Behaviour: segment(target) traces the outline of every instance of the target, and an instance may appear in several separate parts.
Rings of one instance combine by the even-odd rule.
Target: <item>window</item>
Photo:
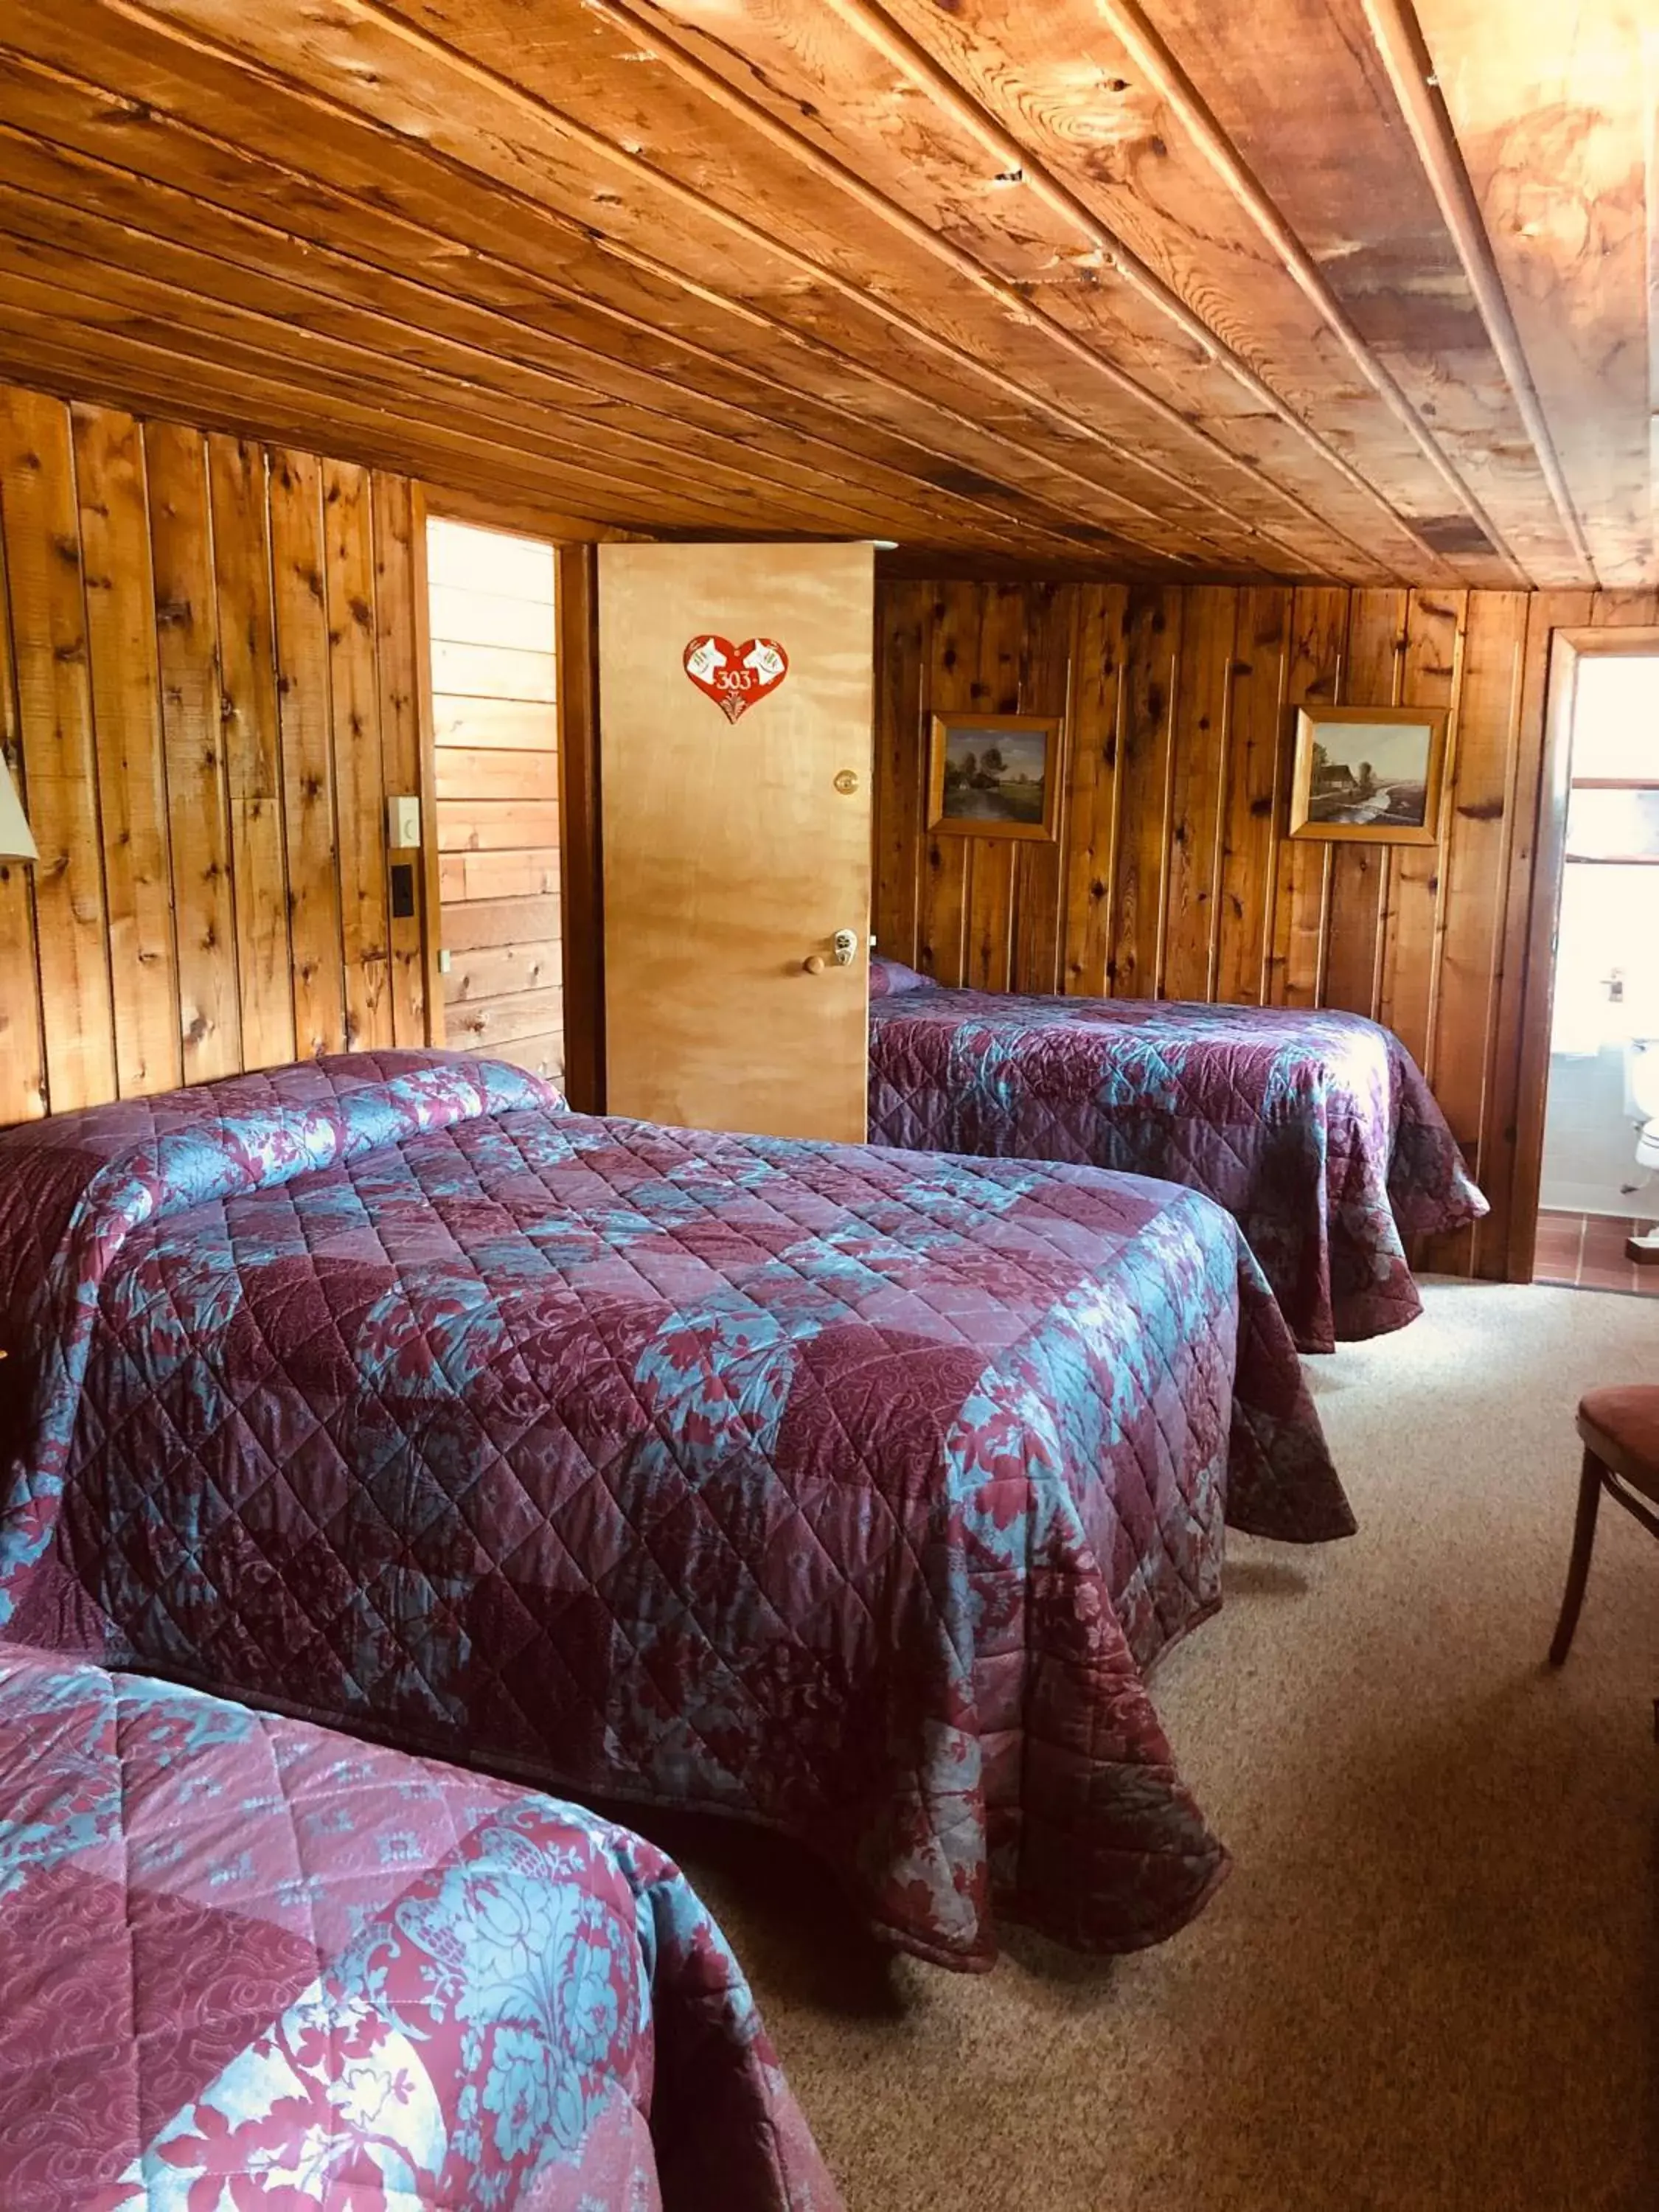
[[[1566,857],[1571,861],[1659,864],[1659,656],[1586,655],[1577,669],[1571,787],[1567,815]]]

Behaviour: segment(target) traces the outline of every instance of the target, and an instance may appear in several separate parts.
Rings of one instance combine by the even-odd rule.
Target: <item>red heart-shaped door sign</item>
[[[705,635],[692,639],[684,650],[684,666],[688,678],[718,705],[733,724],[752,706],[779,687],[788,672],[788,659],[782,647],[775,641],[754,637],[738,647],[719,635]]]

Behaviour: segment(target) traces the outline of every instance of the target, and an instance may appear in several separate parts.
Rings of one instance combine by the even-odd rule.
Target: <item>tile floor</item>
[[[1625,1240],[1633,1231],[1646,1231],[1653,1223],[1620,1217],[1543,1210],[1540,1213],[1533,1273],[1535,1281],[1659,1297],[1659,1266],[1637,1266],[1625,1256]]]

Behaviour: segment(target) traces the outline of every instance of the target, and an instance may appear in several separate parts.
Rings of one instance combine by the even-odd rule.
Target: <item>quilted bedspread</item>
[[[0,1647],[0,2203],[12,2212],[290,2212],[307,2206],[378,2212],[833,2212],[838,2200],[780,2075],[736,1961],[678,1869],[647,1844],[586,1812],[524,1790],[152,1681]]]
[[[1237,1219],[1303,1351],[1322,1351],[1405,1326],[1422,1310],[1403,1239],[1454,1228],[1484,1215],[1487,1204],[1467,1174],[1459,1148],[1413,1060],[1389,1030],[1343,1012],[998,994],[917,988],[872,1000],[869,1135],[878,1144],[989,1156],[1070,1162],[1166,1178],[1206,1192]]]
[[[1180,1778],[1142,1677],[1155,1656],[1218,1602],[1223,1520],[1273,1536],[1328,1539],[1352,1528],[1287,1331],[1229,1216],[1195,1193],[1084,1170],[702,1133],[567,1115],[546,1086],[512,1068],[426,1054],[349,1056],[64,1117],[0,1137],[0,1305],[14,1339],[0,1422],[0,1608],[18,1641],[85,1651],[587,1793],[721,1811],[800,1836],[830,1860],[877,1927],[926,1957],[977,1966],[994,1953],[993,1903],[1082,1947],[1127,1948],[1166,1936],[1200,1906],[1225,1860]]]

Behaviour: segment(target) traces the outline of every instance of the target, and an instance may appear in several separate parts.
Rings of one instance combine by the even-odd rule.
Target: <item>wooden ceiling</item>
[[[1654,180],[1647,169],[1656,45],[1644,0],[7,0],[0,14],[0,369],[20,379],[317,447],[629,529],[719,535],[881,536],[921,555],[1144,573],[1505,585],[1655,583]]]

